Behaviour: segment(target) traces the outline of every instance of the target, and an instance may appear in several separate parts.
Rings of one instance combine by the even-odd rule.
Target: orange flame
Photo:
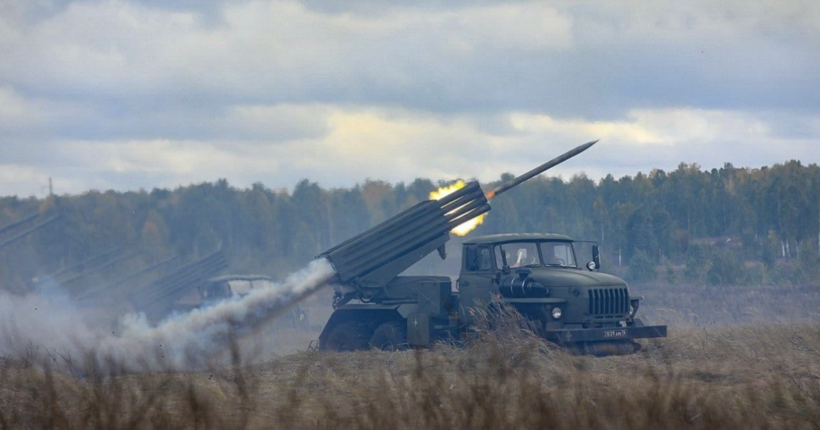
[[[479,225],[483,223],[486,213],[465,222],[452,229],[451,231],[458,236],[465,236]],[[458,180],[457,182],[451,185],[440,188],[429,193],[429,199],[438,200],[462,188],[466,185],[462,180]]]

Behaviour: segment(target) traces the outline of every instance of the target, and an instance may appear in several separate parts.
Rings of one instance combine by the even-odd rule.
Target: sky
[[[52,177],[55,193],[80,193],[90,189],[136,190],[178,186],[224,178],[239,188],[260,182],[273,189],[290,188],[305,177],[326,187],[348,187],[369,179],[408,182],[416,178],[496,180],[503,172],[520,173],[582,143],[601,138],[597,146],[549,173],[567,178],[584,171],[590,178],[676,168],[682,161],[710,168],[729,162],[736,166],[757,167],[793,160],[820,164],[820,1],[515,1],[351,0],[347,1],[153,0],[0,0],[0,195],[45,196]]]

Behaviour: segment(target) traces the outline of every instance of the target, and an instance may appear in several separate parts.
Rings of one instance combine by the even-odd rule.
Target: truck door
[[[470,324],[475,318],[477,309],[485,310],[493,299],[493,295],[497,289],[491,245],[465,245],[462,259],[463,261],[461,274],[458,283],[460,308],[459,313],[461,324]]]

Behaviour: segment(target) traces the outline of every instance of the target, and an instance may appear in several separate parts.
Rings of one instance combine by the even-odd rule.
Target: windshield
[[[509,243],[501,245],[495,247],[496,259],[497,268],[503,267],[502,252],[504,253],[507,265],[511,268],[517,268],[529,266],[540,266],[540,260],[536,246],[536,243],[530,242],[522,242],[518,243]]]
[[[542,242],[540,245],[541,249],[541,253],[544,259],[544,264],[548,266],[577,267],[572,244],[568,242],[559,242]]]
[[[496,263],[496,268],[502,268],[505,263],[511,268],[531,267],[544,265],[546,266],[573,267],[577,268],[573,247],[571,242],[561,241],[549,241],[545,242],[519,242],[507,243],[495,246],[494,250]]]
[[[228,282],[234,295],[245,295],[249,293],[253,287],[252,282],[247,280],[232,280]]]

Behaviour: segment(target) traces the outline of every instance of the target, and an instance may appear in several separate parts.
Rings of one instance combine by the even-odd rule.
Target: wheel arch
[[[334,327],[343,322],[354,321],[358,322],[368,327],[371,332],[377,327],[387,321],[401,321],[406,323],[406,319],[398,312],[398,306],[351,305],[335,310],[324,327],[319,337],[320,344],[324,342],[328,334]]]

